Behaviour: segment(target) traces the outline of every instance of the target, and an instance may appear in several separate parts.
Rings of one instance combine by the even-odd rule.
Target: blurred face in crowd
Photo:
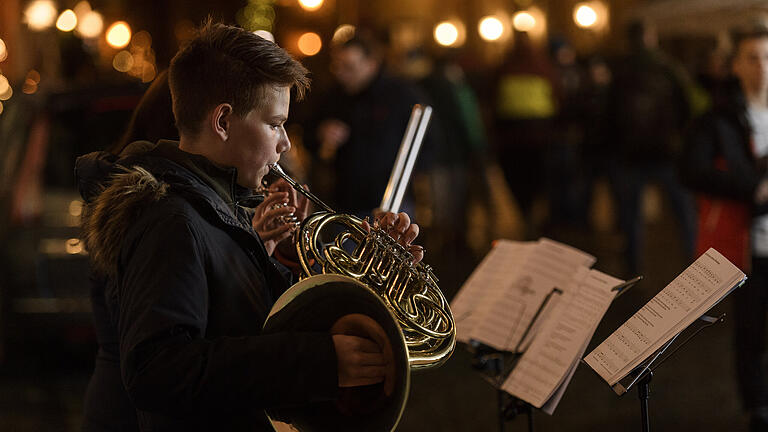
[[[264,90],[264,100],[261,107],[257,107],[248,112],[245,116],[241,117],[232,113],[224,119],[228,127],[226,140],[216,161],[223,165],[237,168],[237,183],[244,187],[253,188],[259,187],[263,178],[269,171],[269,165],[279,161],[281,153],[288,151],[291,145],[284,128],[284,124],[288,117],[290,97],[290,87],[268,86]]]
[[[378,59],[366,54],[362,48],[357,46],[352,45],[347,47],[340,47],[333,51],[332,57],[331,70],[339,83],[348,94],[356,94],[365,89],[377,74],[379,67],[379,63]]]
[[[742,87],[746,93],[751,94],[765,90],[768,86],[768,37],[760,37],[758,38],[749,38],[741,41],[738,46],[736,54],[733,60],[732,69],[733,73],[740,81]]]

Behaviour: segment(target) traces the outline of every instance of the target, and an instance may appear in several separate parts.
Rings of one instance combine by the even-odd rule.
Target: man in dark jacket
[[[132,426],[109,405],[116,401],[134,406],[141,430],[271,430],[262,408],[304,404],[337,398],[338,389],[382,382],[387,366],[379,346],[367,338],[322,332],[259,333],[273,304],[289,285],[252,227],[248,208],[259,199],[252,194],[270,168],[290,146],[283,125],[288,116],[291,87],[301,96],[309,84],[305,69],[276,45],[240,28],[208,24],[172,61],[169,78],[180,142],[134,143],[118,157],[105,152],[80,157],[76,168],[81,192],[87,204],[83,232],[95,274],[104,290],[93,297],[101,346],[90,390],[105,399],[86,413],[85,430],[130,430]],[[392,230],[402,233],[400,242],[408,247],[419,231],[404,215],[387,215]],[[413,249],[417,260],[422,258],[417,247]]]
[[[373,36],[360,30],[356,36],[333,48],[332,55],[332,71],[338,83],[320,98],[306,137],[306,143],[320,161],[326,162],[335,176],[331,201],[332,206],[363,216],[367,215],[380,204],[405,131],[413,105],[417,103],[426,103],[425,97],[412,85],[388,74],[385,70],[380,46]],[[433,127],[427,135],[419,158],[421,166],[426,160],[431,147],[435,147],[434,136],[437,130]]]
[[[736,79],[728,85],[723,103],[705,116],[693,127],[686,154],[684,171],[691,186],[727,210],[711,211],[700,216],[700,224],[718,226],[717,217],[725,218],[730,226],[739,222],[738,204],[745,209],[745,221],[741,224],[743,233],[728,234],[734,230],[723,224],[721,231],[710,234],[707,244],[701,244],[700,250],[710,246],[734,249],[733,254],[751,254],[751,273],[749,282],[735,294],[736,330],[735,337],[738,381],[743,403],[751,418],[751,431],[768,431],[768,379],[765,372],[766,319],[768,315],[768,207],[768,179],[766,175],[766,161],[768,157],[768,28],[758,28],[736,33],[732,70]],[[741,246],[742,252],[730,246],[734,243]],[[749,233],[750,237],[749,246],[745,240]],[[740,256],[730,258],[737,262]]]

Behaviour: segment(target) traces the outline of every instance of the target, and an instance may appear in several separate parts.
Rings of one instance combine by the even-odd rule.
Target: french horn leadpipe
[[[378,294],[396,319],[401,329],[408,348],[410,368],[427,368],[439,366],[449,359],[455,347],[455,323],[448,303],[437,285],[438,280],[430,266],[422,262],[414,264],[412,255],[408,250],[375,224],[370,230],[363,229],[363,221],[355,216],[337,212],[291,178],[275,163],[270,166],[270,171],[288,182],[295,189],[323,210],[304,219],[296,235],[296,248],[302,272],[302,279],[321,274],[337,274],[354,278]]]

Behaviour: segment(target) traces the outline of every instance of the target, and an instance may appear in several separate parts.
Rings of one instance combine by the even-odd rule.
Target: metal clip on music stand
[[[705,322],[665,356],[664,353],[687,328],[680,331],[651,356],[647,361],[636,368],[628,375],[630,382],[625,386],[619,382],[613,385],[612,388],[616,394],[620,396],[626,393],[635,385],[637,386],[640,403],[642,431],[649,432],[650,424],[648,405],[648,401],[650,393],[650,383],[653,377],[653,373],[667,360],[671,357],[704,329],[715,325],[724,322],[726,314],[724,313],[716,317],[703,315],[698,319]]]

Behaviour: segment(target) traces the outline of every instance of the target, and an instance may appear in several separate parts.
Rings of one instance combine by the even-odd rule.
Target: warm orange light
[[[526,11],[521,11],[516,13],[513,17],[513,27],[517,30],[521,32],[528,32],[534,29],[536,25],[536,20],[532,14]]]
[[[314,11],[320,8],[323,4],[324,0],[299,0],[299,3],[302,8],[309,11]]]
[[[1,39],[0,40],[0,62],[4,61],[7,57],[8,54],[5,42]]]
[[[77,17],[74,11],[70,9],[67,9],[60,14],[56,22],[56,26],[60,31],[67,32],[71,31],[75,29],[77,25]]]
[[[29,4],[24,13],[25,21],[32,30],[39,31],[49,28],[54,24],[57,16],[56,8],[52,0],[36,0]]]
[[[340,44],[345,42],[354,37],[356,31],[356,27],[352,25],[348,24],[343,24],[336,28],[333,34],[332,39],[333,44]]]
[[[8,80],[4,75],[0,74],[0,95],[4,94],[6,92],[10,89],[10,85]]]
[[[504,32],[504,26],[499,18],[493,16],[489,16],[481,19],[480,23],[478,28],[480,36],[485,40],[490,41],[494,41],[500,39]]]
[[[0,101],[2,101],[9,100],[12,96],[13,95],[13,91],[12,87],[8,84],[7,80],[4,76],[0,75]],[[3,86],[3,82],[5,82],[5,86]]]
[[[79,2],[74,6],[73,10],[75,13],[78,20],[84,19],[87,14],[92,11],[91,6],[88,1],[83,0]]]
[[[128,24],[123,21],[117,21],[108,28],[106,35],[106,40],[110,46],[116,49],[122,48],[128,45],[131,39],[131,30]]]
[[[1,101],[0,104],[0,114],[2,114],[4,107],[3,109],[3,105]]]
[[[312,56],[316,54],[320,51],[322,47],[322,43],[321,39],[319,35],[313,32],[308,32],[301,35],[298,40],[298,48],[300,52],[306,56]]]
[[[574,15],[574,19],[578,26],[585,28],[591,27],[596,23],[597,19],[597,15],[594,10],[590,7],[586,5],[580,5],[575,11]]]
[[[103,29],[103,18],[97,11],[90,11],[85,14],[83,18],[78,20],[77,30],[84,38],[95,38],[99,36]]]
[[[41,78],[39,72],[33,69],[31,69],[28,73],[26,77],[26,79],[27,79],[36,84],[39,84]]]
[[[452,46],[457,42],[459,35],[458,29],[453,23],[447,22],[442,22],[437,25],[434,30],[434,38],[440,45],[445,46]]]
[[[83,247],[82,243],[79,239],[75,238],[71,238],[66,241],[66,252],[69,254],[78,254],[83,252]]]
[[[128,72],[133,68],[134,62],[133,56],[127,51],[119,51],[114,57],[112,62],[114,69],[120,72]]]
[[[156,70],[155,65],[149,62],[145,62],[142,71],[141,78],[142,82],[147,83],[152,81],[156,76]]]
[[[146,31],[142,30],[133,35],[131,39],[131,48],[137,48],[147,50],[151,48],[152,39],[151,35]]]
[[[573,19],[577,26],[587,29],[596,30],[600,30],[606,28],[608,17],[608,10],[606,5],[603,1],[596,0],[575,4],[573,11]]]

